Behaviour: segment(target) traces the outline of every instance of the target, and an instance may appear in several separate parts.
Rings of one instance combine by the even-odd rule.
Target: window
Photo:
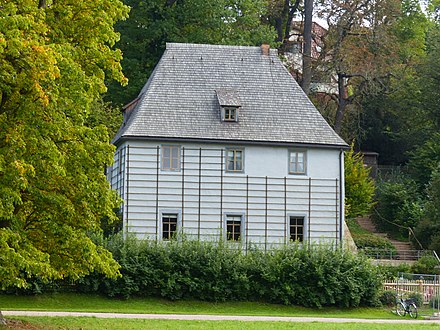
[[[224,107],[224,121],[237,121],[237,108],[235,107]]]
[[[289,216],[289,239],[292,241],[296,241],[303,242],[304,238],[304,217],[293,216]]]
[[[217,97],[218,103],[220,106],[221,116],[221,120],[225,122],[237,122],[239,115],[239,110],[241,106],[241,103],[239,95],[238,90],[234,89],[226,89],[223,88],[215,90]]]
[[[239,241],[241,237],[242,217],[241,215],[226,215],[226,237],[228,241]]]
[[[180,171],[180,146],[170,146],[166,145],[168,146],[162,146],[162,157],[161,168],[162,170],[173,171]]]
[[[301,151],[290,151],[289,154],[289,173],[294,174],[305,174],[306,172],[306,153]]]
[[[243,158],[244,150],[240,149],[227,149],[226,152],[226,170],[232,172],[242,172],[243,170]]]
[[[177,232],[177,226],[178,214],[162,214],[162,238],[165,240],[169,240],[173,238],[173,237]]]

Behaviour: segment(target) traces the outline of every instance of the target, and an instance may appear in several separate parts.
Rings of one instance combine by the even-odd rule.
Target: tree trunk
[[[286,25],[285,28],[284,37],[284,41],[288,41],[289,37],[290,39],[290,34],[292,27],[292,22],[296,12],[298,11],[300,0],[295,0],[295,2],[291,7],[290,5],[290,1],[287,1],[289,8]]]
[[[303,61],[303,75],[302,79],[301,86],[303,90],[306,94],[310,94],[310,87],[312,71],[311,70],[311,62],[312,58],[311,58],[312,28],[313,1],[314,0],[305,0],[305,5],[304,28],[304,32],[303,34],[304,38]]]
[[[282,18],[280,17],[276,17],[275,20],[275,27],[277,34],[277,40],[278,42],[282,42],[283,40],[283,35],[282,22]]]
[[[345,83],[345,75],[341,73],[338,73],[338,100],[337,109],[335,117],[335,122],[334,129],[337,134],[340,134],[342,126],[342,123],[346,107],[348,102],[347,101]]]

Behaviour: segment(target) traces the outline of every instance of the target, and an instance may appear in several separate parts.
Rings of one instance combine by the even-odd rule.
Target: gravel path
[[[396,319],[366,319],[344,318],[330,318],[308,317],[287,317],[265,316],[241,316],[219,315],[197,315],[175,314],[133,314],[111,313],[72,312],[54,312],[32,311],[2,311],[4,316],[62,316],[85,317],[108,318],[147,319],[187,320],[210,320],[219,321],[226,320],[249,321],[270,321],[293,322],[321,322],[344,323],[403,323],[407,324],[414,323],[421,324],[425,323],[430,324],[440,324],[440,319],[430,320],[413,320],[408,318]]]

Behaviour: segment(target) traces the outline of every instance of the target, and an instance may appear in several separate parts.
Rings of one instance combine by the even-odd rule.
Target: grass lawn
[[[350,309],[332,308],[313,309],[295,306],[288,306],[254,302],[235,302],[215,303],[195,301],[174,301],[152,298],[133,298],[126,300],[111,299],[95,295],[71,293],[55,293],[33,296],[0,295],[0,310],[22,310],[45,311],[63,311],[96,312],[141,313],[168,314],[210,314],[243,315],[285,316],[336,317],[359,318],[393,319],[398,317],[391,312],[389,308],[354,308]]]
[[[287,306],[253,302],[236,302],[214,303],[195,301],[170,301],[161,299],[145,298],[134,298],[126,300],[110,299],[94,295],[71,293],[56,293],[32,296],[0,295],[0,310],[66,311],[99,312],[175,314],[209,314],[242,315],[291,316],[386,319],[401,319],[393,314],[389,308],[354,308],[350,309],[330,308],[315,309],[293,306]],[[309,329],[374,330],[384,330],[431,329],[439,324],[381,324],[359,323],[321,323],[317,322],[305,323],[246,321],[190,321],[168,320],[124,319],[105,319],[89,317],[15,317],[13,319],[31,323],[14,329],[140,329],[220,329],[224,330],[235,329],[298,329],[305,330]]]
[[[29,323],[33,326],[42,329],[82,329],[86,330],[117,329],[123,330],[134,329],[217,329],[228,330],[243,329],[270,330],[275,329],[328,330],[406,330],[431,329],[438,328],[438,324],[377,324],[355,323],[320,323],[316,322],[308,323],[270,322],[236,321],[188,321],[166,320],[123,319],[103,319],[84,317],[20,317],[19,319]]]

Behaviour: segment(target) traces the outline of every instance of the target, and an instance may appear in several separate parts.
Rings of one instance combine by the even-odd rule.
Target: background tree
[[[292,27],[292,22],[298,14],[301,14],[303,7],[303,1],[299,0],[292,1],[288,0],[268,0],[267,7],[266,19],[271,26],[273,26],[276,32],[276,41],[280,43],[279,50],[282,52],[286,51],[289,43],[289,38],[291,37]]]
[[[427,200],[422,220],[418,225],[415,230],[418,237],[425,248],[435,250],[440,253],[440,161],[437,168],[433,171],[431,179],[427,188]]]
[[[275,31],[267,24],[263,24],[262,20],[266,15],[266,0],[220,0],[216,1],[194,0],[154,0],[150,1],[142,0],[123,0],[131,9],[130,16],[127,20],[116,25],[116,30],[121,33],[121,39],[117,45],[125,55],[122,62],[123,70],[129,81],[127,87],[122,87],[118,84],[110,83],[106,99],[116,106],[120,106],[131,101],[136,97],[162,55],[166,42],[186,42],[210,44],[257,45],[264,43],[275,43]]]
[[[328,76],[335,78],[337,85],[337,92],[329,95],[329,100],[335,103],[335,112],[332,124],[336,132],[342,132],[344,118],[349,108],[358,107],[358,98],[366,94],[377,94],[385,89],[391,72],[390,68],[395,61],[396,53],[394,48],[396,44],[392,29],[399,14],[400,4],[397,0],[389,1],[382,0],[374,1],[358,0],[354,1],[338,0],[321,0],[319,14],[327,19],[328,27],[328,32],[325,38],[325,46],[321,55],[321,59],[317,65],[320,70],[327,72]]]
[[[28,277],[37,276],[43,279],[77,278],[96,270],[110,276],[117,276],[119,267],[109,252],[93,243],[87,233],[99,230],[99,219],[104,216],[115,218],[113,209],[119,205],[118,197],[110,189],[104,174],[104,167],[112,162],[114,147],[108,143],[109,138],[105,126],[84,126],[94,103],[106,89],[104,82],[105,75],[124,83],[119,62],[121,58],[120,50],[110,49],[119,38],[112,28],[116,21],[126,18],[129,9],[119,1],[110,0],[82,1],[73,2],[69,0],[43,1],[22,0],[2,2],[0,20],[0,289],[12,286],[26,287]]]
[[[381,164],[405,164],[409,158],[408,151],[413,149],[422,144],[431,136],[433,129],[428,109],[433,108],[424,104],[435,87],[427,87],[429,81],[427,75],[435,75],[436,70],[431,70],[426,50],[427,41],[426,36],[431,27],[432,23],[422,11],[417,1],[405,0],[402,4],[402,14],[398,19],[393,30],[396,37],[398,60],[393,67],[393,74],[389,80],[387,91],[383,93],[365,96],[361,101],[362,111],[360,126],[362,133],[361,148],[378,151]]]

